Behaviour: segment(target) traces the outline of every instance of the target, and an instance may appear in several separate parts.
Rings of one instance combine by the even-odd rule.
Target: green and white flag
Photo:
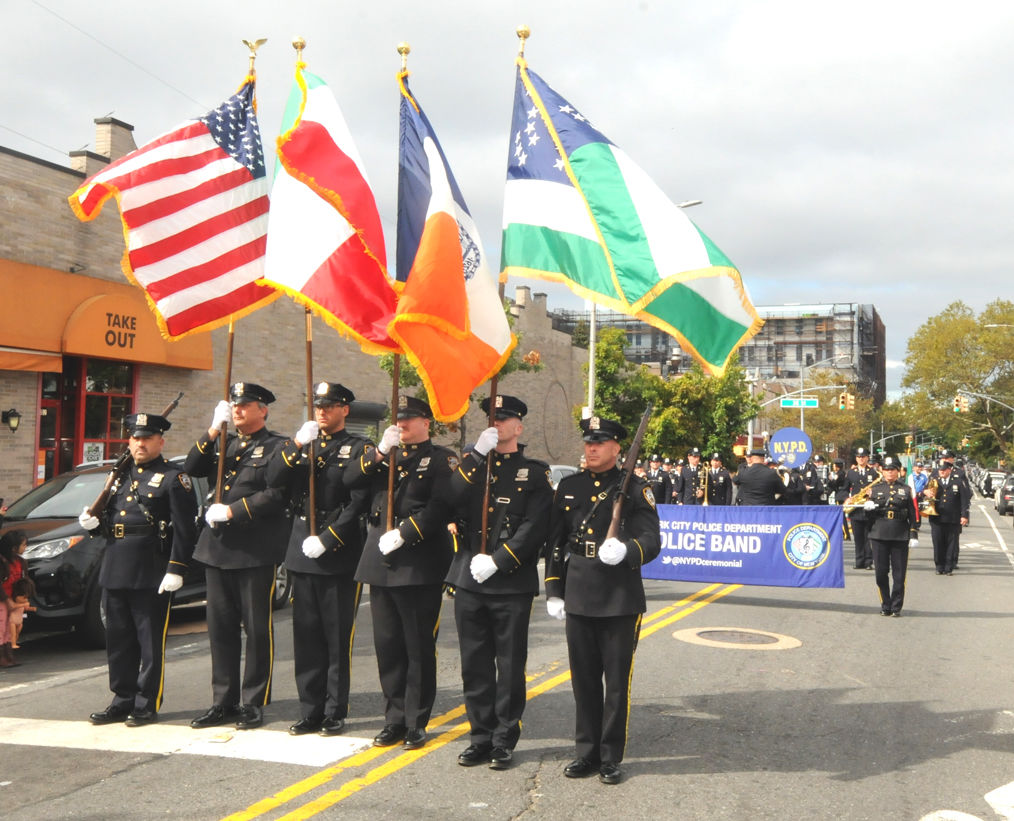
[[[576,293],[603,306],[636,317],[676,337],[683,349],[693,354],[710,373],[720,376],[736,348],[760,330],[762,324],[735,266],[624,152],[617,148],[576,109],[552,89],[519,57],[504,208],[501,278],[516,275],[565,283]]]

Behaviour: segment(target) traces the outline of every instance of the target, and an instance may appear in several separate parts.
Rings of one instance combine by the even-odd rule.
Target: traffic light
[[[963,395],[960,397],[961,401],[961,412],[966,413],[970,412],[970,400],[968,396]]]
[[[967,448],[969,444],[969,439],[967,436],[962,438],[961,443],[961,447],[963,448]]]
[[[849,392],[846,396],[846,403],[847,409],[852,410],[855,408],[855,396]]]
[[[959,395],[955,395],[953,402],[953,412],[957,413],[961,412],[962,406],[962,397]]]
[[[839,396],[839,410],[845,410],[847,405],[847,396],[846,392],[842,392]]]

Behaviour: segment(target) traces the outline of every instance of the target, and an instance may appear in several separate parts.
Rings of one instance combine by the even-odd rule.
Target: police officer
[[[668,504],[671,497],[672,489],[672,485],[670,477],[667,471],[663,470],[661,458],[658,454],[652,454],[649,461],[649,469],[646,474],[646,478],[651,486],[653,495],[657,503]]]
[[[521,720],[526,701],[525,669],[532,602],[539,589],[537,563],[545,543],[553,492],[546,463],[526,457],[519,441],[528,407],[518,397],[497,394],[494,405],[495,425],[483,431],[451,479],[454,498],[462,524],[453,560],[446,581],[455,588],[454,606],[461,658],[461,670],[465,704],[471,730],[469,746],[458,756],[458,763],[467,767],[489,762],[492,769],[508,769],[521,731]],[[481,551],[484,495],[488,459],[492,459],[487,511],[485,552]],[[480,404],[484,414],[489,415],[489,397]]]
[[[876,583],[880,592],[881,616],[900,616],[904,600],[906,574],[909,549],[918,546],[919,514],[912,489],[899,480],[900,460],[895,456],[884,456],[882,462],[882,479],[870,488],[870,498],[862,505],[869,524],[869,540],[872,546]],[[889,584],[889,573],[893,583]]]
[[[699,448],[695,447],[688,451],[687,458],[687,464],[679,469],[672,489],[676,504],[687,505],[699,505],[703,503],[704,492],[700,485],[701,473],[702,468],[700,464],[701,454]]]
[[[848,515],[855,547],[855,555],[854,568],[859,569],[869,569],[874,567],[872,549],[868,542],[869,519],[864,507],[860,506],[853,509]],[[866,448],[858,448],[855,453],[856,465],[846,473],[844,484],[849,498],[878,479],[878,473],[869,465],[870,453]]]
[[[954,470],[949,462],[943,461],[935,474],[936,486],[933,490],[932,479],[923,494],[925,499],[933,499],[936,515],[928,514],[930,525],[936,571],[937,575],[952,575],[957,563],[960,535],[962,527],[968,524],[970,509],[971,493],[969,485],[954,474]]]
[[[620,766],[625,750],[632,665],[641,618],[646,606],[640,567],[655,558],[661,550],[659,520],[649,485],[632,476],[617,537],[606,538],[610,525],[613,500],[624,478],[616,463],[626,431],[620,423],[594,416],[581,421],[587,469],[562,479],[554,496],[547,547],[546,574],[547,611],[555,618],[566,619],[566,631],[576,712],[576,759],[565,767],[566,777],[577,778],[598,773],[601,782],[614,785],[622,779]]]
[[[235,721],[237,729],[252,729],[263,724],[263,707],[270,702],[273,659],[272,601],[277,564],[283,560],[292,524],[286,515],[289,492],[288,477],[278,453],[285,439],[267,429],[268,405],[276,399],[272,392],[258,384],[235,383],[230,390],[231,403],[223,400],[217,404],[209,430],[193,445],[184,465],[195,476],[215,476],[220,452],[224,452],[225,468],[221,502],[210,505],[204,517],[209,525],[200,535],[194,557],[206,565],[208,634],[211,652],[213,705],[190,723],[196,729]],[[231,417],[238,435],[227,434],[224,448],[219,440],[220,429]],[[242,677],[240,663],[244,632],[246,637]]]
[[[293,736],[317,732],[327,737],[341,732],[348,714],[352,644],[361,586],[353,577],[362,552],[369,499],[367,487],[351,491],[345,487],[345,469],[360,458],[370,441],[346,431],[346,420],[355,397],[351,390],[336,382],[321,382],[314,387],[314,419],[303,424],[292,440],[287,441],[280,450],[283,465],[294,474],[292,484],[295,513],[285,561],[292,586],[294,667],[302,717],[288,729]],[[310,442],[314,444],[313,465],[315,528],[313,535],[309,529]]]
[[[402,741],[405,749],[421,748],[426,742],[426,728],[436,694],[436,642],[442,598],[442,587],[451,559],[451,545],[447,525],[453,518],[448,498],[450,473],[458,468],[459,460],[451,450],[435,445],[430,438],[432,412],[428,403],[419,398],[401,395],[398,402],[397,424],[387,427],[377,448],[366,447],[360,459],[350,464],[346,472],[347,487],[368,487],[371,498],[367,539],[355,578],[362,583],[369,583],[374,639],[380,682],[385,701],[385,726],[374,740],[374,746],[390,746]],[[389,453],[396,450],[395,483],[391,530],[387,526]]]
[[[163,416],[141,413],[125,417],[132,463],[129,471],[115,482],[106,508],[94,517],[86,508],[78,519],[83,527],[92,532],[92,537],[106,539],[99,576],[106,617],[106,641],[109,684],[114,697],[107,709],[90,714],[91,724],[101,725],[124,721],[134,727],[156,722],[163,695],[165,639],[172,591],[179,590],[196,542],[197,504],[189,474],[163,458],[164,434],[172,424]]]
[[[723,467],[721,455],[715,451],[710,458],[710,466],[706,483],[707,487],[706,497],[708,505],[728,506],[732,504],[733,492],[732,478],[728,470]]]
[[[822,470],[826,476],[827,469],[822,455],[817,453],[803,465],[800,474],[804,489],[802,494],[801,505],[821,505],[827,503],[827,493],[824,487],[824,478]]]
[[[753,506],[776,505],[784,493],[785,487],[777,472],[769,468],[765,463],[766,454],[765,450],[756,448],[749,451],[746,465],[740,468],[733,480],[738,489],[736,504],[742,506]]]

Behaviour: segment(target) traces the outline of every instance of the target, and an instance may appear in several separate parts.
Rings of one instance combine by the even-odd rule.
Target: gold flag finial
[[[249,50],[249,67],[248,72],[251,76],[255,74],[254,67],[257,51],[267,40],[267,38],[260,38],[252,42],[245,39],[242,40],[243,44],[247,46]]]
[[[397,52],[401,55],[402,63],[401,68],[402,72],[407,72],[407,57],[411,50],[410,45],[406,42],[403,41],[397,45]]]
[[[300,36],[295,36],[292,41],[292,47],[296,50],[297,56],[297,62],[303,62],[302,53],[306,46],[306,42],[304,38]]]
[[[516,33],[520,41],[519,52],[519,57],[524,57],[524,51],[527,38],[530,36],[531,32],[530,28],[526,25],[522,24],[516,29]]]

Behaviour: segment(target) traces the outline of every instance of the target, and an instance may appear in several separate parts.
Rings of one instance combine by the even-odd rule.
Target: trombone
[[[708,506],[708,489],[709,479],[708,479],[710,467],[706,468],[702,465],[699,469],[699,477],[698,488],[703,491],[702,502],[701,501],[702,506]]]

